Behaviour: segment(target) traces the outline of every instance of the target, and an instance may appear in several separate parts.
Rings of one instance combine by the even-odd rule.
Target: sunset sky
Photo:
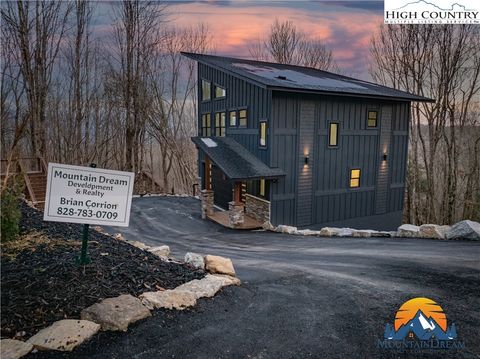
[[[195,25],[202,22],[208,25],[212,32],[216,50],[216,54],[236,57],[249,58],[248,45],[260,37],[264,37],[269,32],[270,26],[275,19],[286,20],[291,20],[302,30],[314,37],[323,40],[333,52],[339,66],[345,74],[369,80],[368,68],[370,39],[372,35],[383,21],[383,1],[308,1],[226,0],[222,1],[214,0],[180,1],[168,1],[169,22],[181,26]],[[100,22],[106,21],[111,7],[104,3],[97,9]]]

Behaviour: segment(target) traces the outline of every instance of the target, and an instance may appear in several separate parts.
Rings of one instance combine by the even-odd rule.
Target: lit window
[[[205,80],[202,80],[202,101],[209,101],[211,98],[211,83]]]
[[[265,179],[261,179],[260,181],[259,192],[260,196],[265,197]]]
[[[239,126],[242,127],[247,127],[247,110],[245,109],[239,111]]]
[[[368,127],[377,127],[377,121],[378,111],[368,111],[368,124],[367,122]]]
[[[214,98],[221,98],[226,97],[226,89],[219,86],[215,86],[214,89],[215,89],[214,94]]]
[[[356,188],[360,186],[360,180],[361,170],[359,169],[352,169],[350,175],[350,188]]]
[[[261,121],[260,124],[260,146],[262,147],[266,147],[267,143],[267,124],[265,121]]]
[[[220,137],[224,137],[225,135],[225,122],[226,124],[225,112],[217,112],[219,113],[215,113],[215,136]]]
[[[202,126],[201,136],[206,137],[207,137],[211,136],[211,117],[210,113],[208,113],[202,115]]]
[[[237,115],[236,111],[230,111],[229,114],[229,125],[232,127],[236,127],[237,125]]]
[[[329,146],[333,147],[337,147],[338,145],[338,123],[330,123],[329,130]]]

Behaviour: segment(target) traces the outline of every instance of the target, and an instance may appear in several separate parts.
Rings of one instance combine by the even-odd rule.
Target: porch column
[[[234,187],[233,196],[233,200],[229,204],[229,223],[232,228],[234,228],[244,223],[244,205],[241,201],[242,187],[242,182],[235,182]]]
[[[205,156],[205,174],[204,172],[205,179],[205,189],[202,189],[200,195],[201,199],[202,219],[206,219],[208,216],[213,214],[214,210],[214,193],[211,187],[211,179],[210,172],[211,168],[209,156]]]

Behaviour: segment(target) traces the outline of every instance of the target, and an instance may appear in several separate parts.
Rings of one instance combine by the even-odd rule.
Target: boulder
[[[240,285],[240,281],[238,278],[224,275],[214,275],[208,274],[203,278],[199,280],[196,279],[181,285],[174,289],[177,291],[183,291],[192,293],[195,298],[197,299],[205,297],[213,297],[222,287],[232,285]]]
[[[205,264],[203,256],[200,254],[191,252],[187,252],[189,253],[186,253],[184,259],[185,263],[186,263],[197,269],[201,269],[204,270],[205,268]]]
[[[305,236],[318,236],[320,235],[320,231],[316,231],[308,229],[305,229],[301,230],[297,230],[295,233],[295,234]]]
[[[320,230],[320,236],[325,237],[329,237],[336,236],[340,233],[340,229],[338,228],[329,227],[325,227]]]
[[[148,251],[157,256],[163,258],[168,258],[170,254],[170,250],[169,246],[165,245],[161,245],[163,246],[152,247],[147,249]]]
[[[444,239],[446,238],[446,234],[450,228],[450,226],[443,226],[432,224],[424,224],[419,227],[420,232],[420,236],[426,238]]]
[[[296,230],[297,232],[297,227],[285,225],[279,225],[276,229],[277,232],[288,234],[295,234]]]
[[[353,230],[352,236],[355,237],[367,238],[372,236],[372,232],[374,231],[368,230]]]
[[[463,239],[480,240],[480,223],[468,220],[463,221],[459,222],[454,225],[450,228],[446,234],[446,239]]]
[[[337,235],[341,237],[353,237],[354,230],[350,228],[342,228],[338,231]]]
[[[420,227],[419,227],[415,225],[408,224],[404,224],[399,227],[398,226],[397,235],[399,237],[420,237]]]
[[[41,330],[27,341],[37,349],[42,350],[48,350],[71,351],[77,346],[89,339],[99,331],[101,325],[85,320],[65,319],[55,322],[50,326]]]
[[[215,274],[224,274],[232,276],[236,276],[232,261],[228,258],[226,258],[219,256],[210,255],[206,255],[204,258],[205,263],[205,267],[208,272]]]
[[[149,249],[150,247],[139,241],[128,241],[128,243],[140,249],[145,250]]]
[[[139,297],[141,301],[147,308],[152,309],[164,308],[165,309],[172,309],[183,310],[196,304],[196,296],[191,292],[187,291],[175,290],[169,290],[143,293]]]
[[[0,342],[0,357],[3,359],[18,359],[28,354],[33,349],[33,345],[30,343],[12,339],[2,339]]]
[[[89,320],[101,325],[101,330],[122,331],[126,331],[129,325],[130,324],[150,316],[151,314],[149,310],[145,307],[139,299],[129,294],[125,295],[121,295],[118,297],[106,299],[89,307],[81,311],[81,319]]]
[[[125,241],[125,239],[121,233],[115,233],[113,237],[114,237],[114,239],[122,241]],[[101,228],[100,226],[99,228]]]
[[[271,231],[275,231],[276,228],[272,225],[270,221],[265,221],[262,226],[263,229],[266,230]]]
[[[396,232],[378,231],[373,230],[369,230],[370,232],[371,237],[381,237],[385,238],[388,237],[392,237],[392,233],[395,233],[396,236]]]

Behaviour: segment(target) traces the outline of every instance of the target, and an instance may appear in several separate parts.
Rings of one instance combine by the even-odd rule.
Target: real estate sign
[[[51,221],[128,227],[129,223],[130,212],[134,181],[134,173],[61,164],[49,163],[44,217],[44,221]]]

